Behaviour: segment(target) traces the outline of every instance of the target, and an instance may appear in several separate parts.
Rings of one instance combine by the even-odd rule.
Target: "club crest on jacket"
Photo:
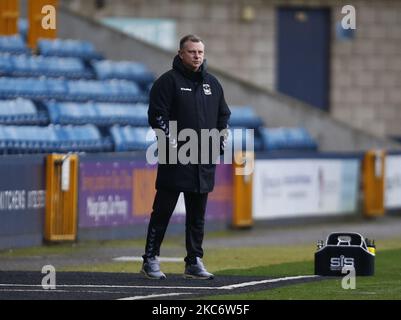
[[[209,84],[203,84],[203,88],[205,95],[211,95],[212,93],[211,89]]]

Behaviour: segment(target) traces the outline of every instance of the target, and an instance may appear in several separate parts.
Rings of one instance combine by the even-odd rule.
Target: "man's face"
[[[204,44],[201,42],[197,42],[187,41],[184,45],[183,49],[178,52],[180,57],[187,68],[193,71],[198,71],[199,67],[202,65],[204,58]]]

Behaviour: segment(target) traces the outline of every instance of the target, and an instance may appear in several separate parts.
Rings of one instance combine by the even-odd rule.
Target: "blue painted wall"
[[[8,156],[0,157],[0,249],[34,246],[42,244],[45,209],[45,160],[44,156],[30,155],[28,156]]]
[[[328,110],[329,106],[329,53],[330,31],[330,9],[279,8],[278,11],[278,47],[278,69],[278,91],[310,104],[324,110]]]

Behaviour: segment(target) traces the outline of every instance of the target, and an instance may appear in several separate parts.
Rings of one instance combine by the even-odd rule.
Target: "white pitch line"
[[[123,294],[123,292],[103,291],[77,291],[61,290],[55,289],[55,290],[33,289],[0,289],[0,292],[21,292],[26,293],[30,292],[53,293],[77,293],[81,294],[84,293],[89,294],[87,293],[100,294]],[[155,294],[144,296],[136,296],[117,299],[115,300],[142,300],[154,298],[169,297],[173,296],[188,295],[193,293],[186,293],[182,292],[184,293],[175,293],[159,294]]]
[[[209,287],[203,286],[199,287],[183,286],[146,286],[134,285],[130,286],[126,285],[56,285],[56,287],[69,288],[111,288],[134,289],[142,289],[140,288],[147,289],[199,289],[203,289],[210,290],[217,289],[220,287]],[[15,284],[0,284],[0,287],[42,287],[42,285],[37,285]]]
[[[123,256],[121,257],[117,257],[112,259],[113,261],[124,262],[143,262],[143,258],[142,257],[134,256]],[[157,259],[161,262],[184,262],[184,258],[174,257],[160,257]]]
[[[36,289],[0,289],[0,292],[71,292],[67,290],[60,290],[54,289],[54,290]]]
[[[272,283],[283,282],[292,280],[313,278],[320,277],[316,275],[309,275],[307,276],[298,276],[278,278],[247,282],[231,285],[222,286],[218,287],[202,286],[195,287],[191,286],[155,286],[125,285],[65,285],[56,285],[57,288],[110,288],[133,289],[177,289],[200,290],[228,290],[267,283]],[[0,287],[42,287],[42,285],[15,284],[14,284],[0,284]]]
[[[86,291],[78,290],[73,291],[69,290],[65,290],[53,289],[49,290],[41,289],[0,289],[0,292],[33,292],[52,293],[57,293],[61,292],[66,293],[85,293],[104,294],[127,294],[127,292],[107,291],[98,291],[84,290]]]
[[[218,288],[222,290],[230,290],[244,287],[257,285],[261,284],[270,283],[283,282],[292,280],[303,279],[313,278],[320,277],[316,275],[312,275],[310,276],[300,276],[286,277],[282,278],[270,279],[255,281],[248,282],[231,285],[223,286]]]
[[[166,294],[155,294],[144,296],[137,296],[124,298],[118,299],[116,300],[141,300],[155,298],[165,297],[172,296],[176,296],[192,294],[193,293],[170,293]]]

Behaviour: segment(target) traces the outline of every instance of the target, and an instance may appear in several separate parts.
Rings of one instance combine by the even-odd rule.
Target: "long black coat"
[[[202,64],[199,72],[192,72],[184,66],[178,55],[174,59],[172,69],[161,76],[154,83],[150,93],[150,100],[148,114],[148,120],[151,127],[161,129],[167,133],[168,121],[177,121],[178,134],[183,129],[189,128],[195,130],[200,138],[200,129],[225,129],[230,115],[230,111],[224,98],[223,90],[219,82],[214,76],[207,72],[206,61]],[[214,188],[215,164],[180,164],[176,164],[158,164],[158,168],[156,184],[156,189],[166,189],[180,191],[203,193],[211,192]],[[178,143],[178,148],[184,143]]]

